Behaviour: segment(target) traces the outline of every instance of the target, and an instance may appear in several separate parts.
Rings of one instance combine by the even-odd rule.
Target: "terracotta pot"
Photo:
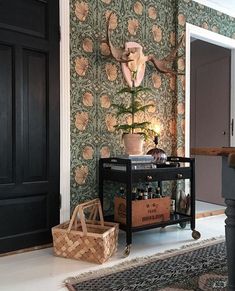
[[[144,140],[142,135],[136,133],[130,134],[124,134],[123,137],[123,141],[126,155],[127,154],[135,155],[139,155],[143,154],[143,150]]]

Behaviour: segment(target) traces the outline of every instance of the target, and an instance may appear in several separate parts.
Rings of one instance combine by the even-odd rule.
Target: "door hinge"
[[[58,31],[59,35],[59,43],[61,40],[61,26],[59,26],[59,33]]]
[[[63,195],[59,194],[59,209],[61,209],[62,205],[62,196]]]

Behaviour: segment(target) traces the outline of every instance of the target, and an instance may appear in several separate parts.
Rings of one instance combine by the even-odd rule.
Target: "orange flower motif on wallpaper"
[[[169,132],[170,130],[171,135],[175,135],[176,133],[176,121],[177,120],[174,119],[170,120],[169,127]]]
[[[208,23],[207,22],[203,22],[201,26],[203,28],[208,30],[209,28]]]
[[[152,76],[152,80],[154,88],[158,89],[160,88],[162,83],[161,78],[161,76],[159,74],[155,73],[153,73]]]
[[[109,158],[110,156],[110,150],[108,146],[103,146],[100,151],[100,154],[101,158]]]
[[[153,104],[155,106],[150,106],[147,110],[147,112],[152,113],[156,112],[156,100],[153,100],[153,99],[149,101],[149,104]]]
[[[184,147],[179,147],[177,150],[177,156],[182,157],[184,157],[185,151]]]
[[[108,10],[109,11],[106,11],[105,15],[106,21],[107,21],[111,13],[112,13],[111,17],[109,21],[109,29],[113,29],[112,30],[116,29],[117,25],[117,15]]]
[[[128,30],[131,35],[136,35],[137,31],[139,27],[139,23],[138,20],[134,19],[129,19],[128,22]]]
[[[185,60],[183,58],[179,58],[178,61],[178,68],[181,72],[182,71],[185,69]]]
[[[136,112],[135,118],[135,122],[140,123],[138,122],[147,121],[145,118],[143,120],[143,117],[145,117],[144,114],[145,113],[142,113],[138,112],[137,114]],[[132,124],[132,118],[133,117],[129,116],[125,118],[125,122],[129,125]],[[138,131],[137,129],[136,131]]]
[[[132,119],[131,116],[129,116],[125,118],[127,124],[130,125],[132,123]]]
[[[218,33],[219,33],[219,28],[217,26],[213,26],[212,29],[213,32]]]
[[[89,119],[88,114],[87,112],[80,112],[82,113],[77,113],[75,117],[75,125],[78,130],[83,131],[86,129],[88,122]]]
[[[106,126],[108,131],[110,132],[114,132],[115,130],[114,126],[118,123],[117,122],[116,117],[110,114],[106,116],[105,121]]]
[[[178,21],[179,25],[184,26],[185,26],[186,20],[184,15],[183,14],[179,14],[178,17]]]
[[[170,44],[173,46],[175,46],[176,40],[176,36],[175,32],[171,32],[170,35]]]
[[[91,39],[87,38],[86,38],[83,40],[83,44],[82,45],[85,52],[92,52],[93,50],[93,43]]]
[[[157,12],[155,8],[156,7],[149,7],[148,10],[148,14],[149,18],[153,19],[154,21],[157,17]]]
[[[85,164],[85,166],[83,165],[80,167],[76,168],[75,173],[75,182],[76,180],[77,184],[82,185],[86,183],[86,181],[88,174],[89,170],[88,172],[88,168]]]
[[[146,117],[144,112],[137,112],[135,118],[135,122],[139,123],[144,121],[148,121]]]
[[[93,106],[94,97],[93,97],[92,93],[88,92],[85,92],[83,95],[83,103],[84,105],[89,107]]]
[[[170,77],[170,85],[169,83],[170,87],[170,88],[173,92],[176,88],[176,78],[177,77],[174,76]]]
[[[156,25],[153,25],[152,30],[154,41],[159,42],[162,40],[162,32],[161,28]]]
[[[110,50],[107,44],[108,43],[101,43],[100,48],[101,54],[105,56],[111,55],[110,54]]]
[[[185,89],[185,76],[181,75],[179,78],[181,82],[182,88],[184,91]]]
[[[104,108],[108,109],[109,108],[111,104],[110,99],[108,95],[102,95],[100,98],[101,107]]]
[[[85,21],[87,17],[89,9],[88,5],[87,3],[82,1],[83,2],[76,2],[75,5],[75,14],[80,21]]]
[[[109,63],[105,65],[105,69],[107,77],[109,81],[115,81],[117,77],[117,69],[116,65]]]
[[[102,2],[106,4],[110,4],[111,2],[111,0],[102,0]]]
[[[88,60],[86,58],[82,57],[79,58],[78,56],[75,60],[75,70],[79,76],[85,76],[86,72],[88,68]]]
[[[177,106],[177,113],[181,115],[184,114],[185,110],[185,106],[184,103],[179,103]]]
[[[82,152],[83,157],[85,160],[89,160],[93,158],[94,151],[92,147],[90,146],[85,146],[84,150],[83,148],[83,154]]]
[[[182,119],[181,122],[181,129],[184,135],[185,131],[185,119]]]
[[[138,15],[142,15],[143,10],[143,6],[138,0],[134,5],[134,12]]]

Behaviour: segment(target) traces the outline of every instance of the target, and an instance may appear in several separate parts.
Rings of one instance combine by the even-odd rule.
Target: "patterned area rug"
[[[209,242],[203,242],[184,247],[179,250],[173,250],[160,254],[144,258],[131,260],[108,269],[83,274],[79,276],[65,280],[65,284],[68,289],[72,291],[137,291],[153,291],[157,290],[166,291],[184,291],[203,290],[210,291],[215,290],[219,291],[226,290],[227,280],[226,251],[224,240],[214,240]]]

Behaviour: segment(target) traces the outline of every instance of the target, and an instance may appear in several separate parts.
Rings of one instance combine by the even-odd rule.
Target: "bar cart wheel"
[[[179,224],[182,229],[184,229],[186,227],[187,223],[188,222],[180,222]]]
[[[127,244],[124,250],[123,255],[124,257],[128,257],[130,253],[131,244],[128,245]]]
[[[192,233],[192,237],[196,240],[198,240],[201,236],[201,235],[199,231],[193,230]]]

